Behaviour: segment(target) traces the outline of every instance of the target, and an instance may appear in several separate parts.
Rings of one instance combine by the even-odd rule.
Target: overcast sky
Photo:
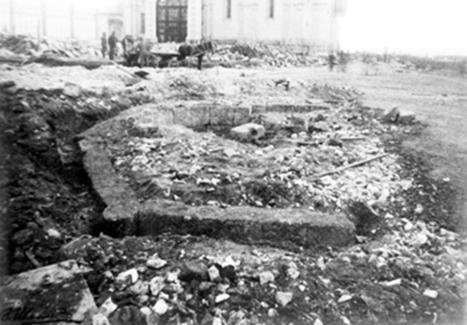
[[[390,52],[407,52],[415,54],[444,54],[467,55],[467,0],[348,0],[348,6],[347,15],[341,19],[340,32],[342,46],[347,49],[383,52],[386,47]]]

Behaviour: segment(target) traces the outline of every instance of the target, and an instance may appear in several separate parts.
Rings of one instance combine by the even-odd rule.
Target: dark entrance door
[[[157,35],[159,42],[185,42],[187,34],[187,0],[157,0]]]

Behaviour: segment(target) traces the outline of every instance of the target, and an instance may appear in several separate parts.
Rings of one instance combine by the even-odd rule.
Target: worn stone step
[[[354,240],[355,232],[355,226],[344,215],[319,213],[304,209],[293,208],[287,209],[266,209],[244,206],[222,208],[207,206],[194,207],[170,201],[158,201],[157,203],[147,204],[141,207],[135,221],[137,235],[158,235],[164,233],[204,235],[215,238],[224,238],[243,243],[269,243],[280,248],[283,243],[292,243],[307,248],[313,247],[342,246],[350,243]]]

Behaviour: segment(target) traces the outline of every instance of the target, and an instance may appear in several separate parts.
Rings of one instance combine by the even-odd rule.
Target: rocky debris
[[[398,278],[400,279],[396,279],[391,281],[385,281],[381,282],[381,286],[382,285],[386,287],[391,287],[398,286],[402,284],[402,279]]]
[[[291,279],[296,280],[300,275],[300,271],[299,273],[298,266],[292,261],[288,263],[286,267],[287,267],[287,274]]]
[[[309,123],[308,132],[328,132],[330,129],[327,123],[323,121],[318,121],[320,122],[313,122]]]
[[[154,312],[158,314],[159,315],[163,315],[168,312],[169,307],[165,301],[166,300],[160,299],[156,302],[156,303],[153,308]]]
[[[438,297],[438,292],[434,290],[428,289],[426,289],[423,293],[423,295],[430,298],[435,299]]]
[[[216,295],[215,302],[217,304],[219,304],[223,302],[228,300],[230,297],[230,295],[225,293],[223,293],[221,294],[217,296]]]
[[[92,295],[83,276],[88,270],[82,268],[73,260],[69,260],[8,277],[2,280],[1,289],[2,321],[23,322],[41,322],[45,321],[52,322],[57,321],[78,322],[82,322],[88,314],[96,311],[97,309]]]
[[[146,321],[146,325],[155,325],[159,324],[160,317],[150,308],[148,307],[143,307],[140,309],[141,313],[145,316]]]
[[[268,283],[272,283],[275,281],[275,277],[273,273],[269,271],[264,271],[259,274],[259,280],[261,285],[264,285]]]
[[[110,323],[107,317],[107,316],[104,315],[99,313],[100,314],[93,315],[92,318],[92,325],[110,325]]]
[[[277,318],[278,315],[279,317],[279,314],[277,310],[273,308],[269,308],[271,309],[268,309],[268,317],[271,318]]]
[[[149,285],[150,293],[154,296],[158,296],[159,293],[164,289],[165,285],[165,281],[164,277],[159,276],[155,276],[150,280]]]
[[[253,123],[249,123],[247,124],[241,125],[232,129],[231,134],[236,138],[243,141],[253,141],[261,139],[265,135],[266,131],[264,127],[264,126],[257,124]]]
[[[128,305],[130,306],[124,306],[111,313],[109,317],[109,321],[111,325],[125,325],[129,324],[140,325],[146,325],[146,318],[137,307]]]
[[[24,35],[10,35],[0,34],[0,47],[18,54],[39,56],[43,54],[54,54],[65,57],[73,58],[87,56],[99,57],[101,56],[99,47],[95,43],[94,46],[91,44],[80,43],[76,41],[69,41],[49,40],[42,38],[40,41],[39,39]]]
[[[212,64],[216,64],[229,67],[234,66],[271,66],[276,67],[299,66],[321,66],[326,65],[326,59],[324,56],[314,55],[307,48],[303,47],[299,48],[269,45],[263,44],[236,43],[234,44],[222,44],[216,45],[216,52],[207,55],[208,61]]]
[[[352,216],[351,221],[355,224],[358,234],[369,234],[382,220],[375,210],[367,204],[362,202],[353,202],[349,205],[349,209]]]
[[[72,98],[78,98],[80,95],[82,91],[82,90],[78,85],[70,83],[66,83],[64,88],[63,90],[63,94]]]
[[[417,204],[415,209],[414,212],[416,214],[422,214],[424,210],[423,206],[421,204]]]
[[[211,282],[215,282],[221,278],[221,275],[218,267],[214,265],[212,265],[208,270],[209,278]]]
[[[209,308],[219,308],[230,311],[246,307],[247,318],[254,322],[253,314],[268,319],[269,309],[274,309],[274,303],[278,304],[274,318],[284,320],[288,317],[302,320],[301,315],[290,316],[286,311],[291,307],[314,314],[309,323],[319,317],[323,322],[332,323],[344,315],[353,323],[371,311],[378,320],[420,317],[434,308],[446,310],[447,313],[455,313],[457,294],[448,290],[438,290],[445,287],[446,282],[466,293],[464,279],[467,275],[465,265],[465,254],[454,248],[461,244],[458,237],[445,230],[437,230],[419,221],[406,231],[404,225],[411,221],[402,221],[392,218],[394,233],[386,234],[379,242],[368,239],[362,243],[343,249],[324,252],[306,257],[289,252],[263,247],[240,246],[220,240],[187,236],[182,237],[162,236],[155,242],[152,238],[138,237],[127,237],[123,240],[106,237],[90,238],[73,254],[86,264],[93,265],[105,257],[113,262],[105,265],[116,275],[131,262],[136,270],[144,267],[148,256],[152,256],[157,252],[166,259],[174,262],[174,267],[157,270],[148,268],[140,275],[141,281],[150,283],[151,288],[148,300],[140,300],[137,293],[102,279],[102,284],[96,286],[96,295],[106,297],[108,291],[114,291],[116,298],[130,293],[139,308],[145,307],[152,308],[161,298],[168,306],[168,311],[159,317],[167,321],[178,314],[183,320],[194,312],[198,319],[204,319]],[[426,288],[436,288],[439,294],[438,298],[429,300],[438,307],[429,304],[423,294]],[[220,278],[213,281],[209,278],[209,270],[214,266],[220,270]],[[352,309],[356,312],[348,315],[349,304],[353,304],[361,299],[365,301],[365,305]],[[236,276],[232,282],[223,270],[234,265]],[[421,247],[416,240],[421,230],[429,240]],[[400,305],[413,306],[412,299],[417,306],[406,312],[400,312]],[[261,286],[261,272],[271,272]],[[326,312],[331,300],[335,310],[331,315]],[[206,307],[197,304],[198,299],[206,299]],[[300,274],[297,278],[290,270],[299,270]],[[182,282],[178,280],[183,271],[186,277]],[[89,247],[95,247],[98,255],[89,251]],[[307,297],[312,297],[316,304],[311,304]],[[435,254],[431,253],[435,248],[440,250]],[[276,294],[285,306],[276,300]],[[115,304],[124,303],[116,299]],[[291,296],[292,300],[286,303]]]
[[[130,285],[129,290],[134,294],[139,296],[143,296],[147,294],[149,292],[149,288],[150,286],[148,282],[143,281],[139,280],[131,286]]]
[[[284,307],[286,306],[292,301],[293,297],[293,293],[291,292],[284,292],[278,291],[275,296],[276,302],[280,305],[278,306]]]
[[[119,274],[118,275],[116,278],[117,281],[125,283],[128,282],[132,284],[135,284],[138,280],[138,272],[135,268],[128,270],[123,272]]]
[[[416,116],[414,113],[408,112],[402,112],[399,116],[398,121],[396,121],[400,124],[405,125],[411,125],[416,123]]]
[[[151,268],[156,269],[160,269],[166,266],[168,262],[160,258],[159,257],[156,253],[154,256],[152,256],[147,260],[146,265]]]
[[[203,281],[208,280],[209,276],[208,273],[208,269],[206,265],[202,263],[194,262],[186,262],[188,263],[184,263],[178,278],[182,281],[189,282],[193,280],[198,280]]]
[[[313,325],[323,325],[323,323],[318,317],[313,323]]]
[[[92,150],[93,133],[104,134],[120,120],[133,120],[133,127],[142,124],[157,127],[159,118],[170,123],[185,123],[187,128],[179,127],[158,132],[163,138],[152,139],[137,137],[121,137],[122,132],[111,132],[110,139],[120,138],[121,147],[111,150],[112,157],[116,157],[114,168],[130,180],[129,184],[135,193],[135,199],[142,201],[157,198],[181,201],[190,205],[209,205],[213,206],[246,205],[265,207],[307,206],[312,210],[326,210],[345,205],[349,201],[360,199],[368,201],[387,192],[385,203],[400,185],[400,181],[393,177],[399,168],[393,157],[384,155],[381,150],[382,145],[372,138],[359,140],[362,133],[358,129],[342,130],[343,118],[348,118],[350,113],[339,112],[344,116],[328,118],[336,138],[342,139],[342,147],[329,145],[329,132],[313,134],[291,134],[291,140],[285,140],[280,131],[275,140],[264,139],[261,147],[229,140],[211,133],[192,132],[188,127],[196,128],[199,123],[215,126],[218,120],[211,117],[221,114],[213,109],[207,110],[209,102],[203,108],[186,103],[139,107],[126,112],[118,118],[95,128],[84,135],[91,147],[83,146],[83,150]],[[380,164],[373,162],[357,166],[358,170],[348,169],[339,177],[318,177],[328,170],[332,171],[337,166],[346,167],[346,163],[364,161],[373,157],[377,156],[385,160]],[[248,108],[235,109],[224,107],[224,115],[248,112]],[[103,191],[103,198],[120,197]],[[123,215],[130,205],[116,208]],[[379,182],[367,176],[378,172]],[[254,171],[245,169],[244,164],[255,167]],[[227,157],[229,161],[229,169],[223,168]],[[323,94],[333,97],[332,92],[328,89]],[[95,187],[99,193],[102,183],[96,183]],[[376,127],[383,128],[373,118]],[[130,193],[126,187],[121,193]],[[352,111],[351,116],[361,116]],[[182,114],[177,107],[184,107]],[[166,154],[171,157],[170,161],[166,159]],[[115,179],[107,176],[102,179]],[[299,147],[290,146],[291,142]],[[367,186],[368,182],[372,182],[372,186]],[[99,165],[95,170],[102,170]],[[210,120],[203,116],[211,116]],[[213,165],[212,160],[218,161]]]
[[[399,120],[400,113],[399,109],[396,107],[394,107],[386,113],[385,114],[383,117],[383,121],[387,123],[397,123],[398,118]]]
[[[416,122],[416,118],[415,114],[406,111],[402,112],[396,107],[392,108],[392,109],[385,113],[382,119],[384,122],[389,123],[405,125],[410,125],[415,123]]]
[[[346,294],[342,295],[338,300],[337,303],[344,303],[349,301],[352,300],[353,296],[348,294]]]
[[[99,313],[104,316],[107,317],[112,313],[119,307],[113,302],[111,297],[108,298],[108,299],[104,301],[104,302],[99,308]]]

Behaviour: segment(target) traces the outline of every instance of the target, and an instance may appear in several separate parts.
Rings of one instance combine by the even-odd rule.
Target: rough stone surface
[[[293,297],[293,293],[291,292],[284,292],[278,291],[280,292],[277,292],[275,297],[278,304],[283,307],[290,303],[292,301]]]
[[[385,113],[383,117],[383,121],[387,123],[397,123],[398,120],[400,115],[400,111],[399,111],[398,107],[393,107],[393,108],[386,112]]]
[[[81,149],[85,152],[83,159],[84,166],[88,174],[92,181],[94,189],[107,206],[103,213],[105,219],[113,221],[125,219],[132,219],[137,210],[137,202],[131,190],[125,182],[118,175],[114,170],[108,153],[98,144],[91,143],[84,140],[80,142]]]
[[[63,321],[74,322],[82,322],[88,313],[97,311],[93,297],[85,281],[82,276],[84,270],[79,267],[74,260],[70,260],[60,263],[51,265],[26,272],[3,279],[0,291],[0,305],[2,309],[2,322],[11,321],[28,323],[48,321],[53,322]]]
[[[232,135],[237,138],[243,140],[251,141],[253,140],[257,140],[265,136],[266,131],[264,127],[264,126],[254,123],[248,123],[240,126],[236,127],[231,130]]]
[[[271,241],[272,245],[279,237],[283,242],[288,241],[304,247],[320,247],[332,245],[340,246],[350,243],[354,239],[355,227],[344,215],[335,215],[313,212],[306,209],[265,209],[250,207],[230,207],[223,209],[206,206],[193,207],[170,201],[160,201],[154,204],[144,206],[137,216],[136,225],[138,235],[156,235],[166,232],[182,234],[207,235],[216,238],[226,238],[237,241],[250,243]]]
[[[83,154],[83,163],[97,193],[107,206],[103,214],[104,218],[111,221],[124,220],[131,220],[136,213],[138,204],[134,194],[126,182],[114,171],[108,151],[105,147],[106,140],[114,138],[119,131],[118,126],[122,121],[132,120],[136,131],[143,133],[158,131],[164,133],[164,128],[173,129],[174,125],[182,125],[192,128],[199,128],[208,125],[224,124],[230,126],[248,122],[250,112],[250,108],[239,108],[228,110],[223,106],[209,102],[190,101],[181,103],[175,103],[164,105],[145,105],[132,108],[111,119],[98,124],[81,134],[79,145]]]
[[[160,105],[146,105],[132,108],[109,120],[103,122],[81,134],[80,148],[84,153],[84,165],[92,181],[95,190],[107,206],[103,214],[105,219],[110,221],[127,220],[131,226],[127,232],[135,233],[139,235],[155,235],[167,232],[183,234],[205,235],[217,238],[227,238],[237,241],[251,243],[269,242],[281,245],[282,241],[306,247],[325,246],[336,246],[348,244],[354,239],[355,226],[343,215],[332,215],[312,212],[306,209],[265,209],[243,206],[223,208],[211,206],[201,206],[193,207],[173,201],[159,200],[142,205],[138,201],[130,186],[115,170],[111,161],[109,148],[121,132],[121,124],[131,122],[132,130],[144,134],[155,132],[159,135],[193,132],[190,128],[197,128],[202,126],[223,123],[232,126],[240,122],[247,122],[253,108],[241,108],[229,109],[219,104],[203,102],[183,102],[183,104],[171,103]],[[264,127],[258,125],[263,129],[255,134],[263,135]]]
[[[275,281],[275,277],[273,273],[269,271],[264,271],[259,274],[259,280],[261,285],[262,285],[266,284],[270,282],[272,283]]]
[[[109,320],[111,325],[126,325],[130,324],[135,325],[146,325],[146,318],[137,307],[133,306],[125,306],[118,309],[109,316]]]
[[[158,257],[157,254],[153,256],[152,256],[147,260],[146,265],[151,268],[156,269],[160,269],[167,265],[167,261],[164,260]]]

